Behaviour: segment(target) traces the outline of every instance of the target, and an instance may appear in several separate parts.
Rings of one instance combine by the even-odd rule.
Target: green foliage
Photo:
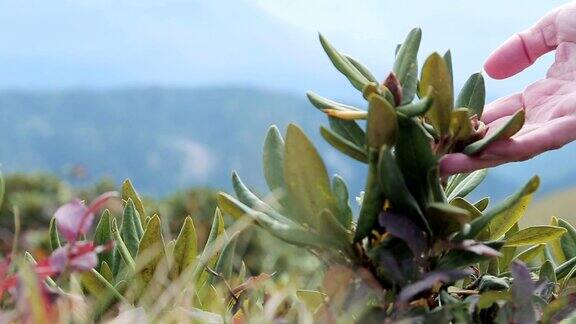
[[[338,294],[331,290],[298,292],[297,296],[315,310],[315,319],[320,321],[330,314],[344,318],[354,312],[350,305],[362,305],[361,318],[415,321],[493,322],[504,321],[527,322],[541,320],[547,311],[543,309],[560,294],[570,294],[568,281],[576,272],[576,260],[549,260],[548,246],[558,242],[562,255],[573,257],[576,253],[576,230],[568,224],[563,223],[519,229],[518,224],[539,185],[538,177],[531,178],[525,186],[505,200],[490,207],[488,197],[474,203],[465,199],[486,177],[487,169],[442,178],[439,173],[439,160],[448,153],[480,154],[488,144],[512,137],[524,124],[524,111],[520,111],[498,129],[486,136],[486,126],[480,121],[485,101],[484,79],[480,73],[472,75],[454,100],[452,57],[449,51],[443,56],[433,53],[425,61],[418,81],[417,54],[421,39],[421,31],[415,28],[398,48],[392,73],[380,84],[364,65],[341,53],[321,35],[319,40],[333,64],[363,96],[367,103],[367,111],[309,93],[308,98],[313,105],[328,116],[329,127],[320,127],[321,136],[339,152],[366,165],[367,176],[363,193],[358,199],[361,206],[355,222],[351,222],[347,188],[341,178],[331,186],[324,162],[311,142],[297,126],[289,125],[284,139],[275,125],[270,129],[264,147],[264,173],[271,192],[264,199],[251,192],[235,172],[233,178],[237,199],[225,193],[219,193],[218,204],[222,210],[238,219],[246,217],[280,239],[312,251],[329,265],[324,279],[340,287]],[[364,283],[367,287],[358,291],[351,281]],[[330,307],[319,306],[326,295],[330,298]],[[543,279],[535,284],[532,273]],[[336,305],[348,305],[338,313]],[[365,120],[364,130],[357,120]]]

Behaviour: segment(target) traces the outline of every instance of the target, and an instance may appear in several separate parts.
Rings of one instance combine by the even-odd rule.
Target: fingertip
[[[532,62],[527,53],[523,42],[520,36],[514,35],[506,41],[492,53],[490,55],[487,59],[484,65],[484,70],[491,78],[500,80],[510,77],[520,72],[532,64]]]
[[[470,157],[464,154],[460,153],[456,153],[452,154],[449,154],[442,157],[439,162],[440,164],[440,172],[441,176],[447,176],[452,175],[458,173],[466,172],[467,167],[470,163]]]

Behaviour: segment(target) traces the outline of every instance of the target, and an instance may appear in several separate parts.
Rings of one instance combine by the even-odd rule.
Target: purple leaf
[[[455,281],[465,277],[471,274],[471,272],[466,270],[449,270],[445,271],[441,271],[428,273],[423,279],[405,287],[401,292],[398,299],[402,302],[406,302],[410,300],[415,296],[421,293],[430,289],[441,282],[442,284]]]
[[[472,252],[476,254],[484,256],[497,257],[501,256],[500,252],[482,243],[472,240],[465,240],[453,247],[458,249]]]
[[[533,281],[529,270],[524,263],[515,260],[510,267],[513,279],[513,284],[511,288],[512,295],[515,306],[514,317],[514,321],[518,323],[536,323],[536,316],[532,301],[533,296],[535,289],[535,285]]]
[[[71,246],[68,244],[57,249],[49,256],[49,266],[51,266],[54,273],[61,273],[68,266],[75,271],[87,271],[97,266],[97,254],[103,249],[100,247],[94,246],[93,242],[76,242]]]
[[[390,212],[382,212],[379,218],[380,224],[385,227],[386,231],[392,235],[405,241],[408,246],[416,257],[421,258],[427,247],[426,240],[423,233],[417,225],[412,220],[405,216]]]

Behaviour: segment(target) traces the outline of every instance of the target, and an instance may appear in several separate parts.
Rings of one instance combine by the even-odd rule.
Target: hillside
[[[523,221],[524,226],[548,223],[551,216],[556,216],[562,218],[572,224],[576,224],[576,208],[574,201],[576,198],[576,188],[573,188],[564,190],[553,193],[531,204]]]
[[[324,122],[324,117],[307,102],[304,94],[296,95],[247,88],[215,87],[193,89],[175,88],[144,88],[105,90],[72,90],[57,92],[24,92],[10,91],[0,92],[0,161],[4,172],[19,171],[46,170],[80,184],[106,176],[118,182],[127,177],[131,178],[139,189],[150,195],[165,195],[178,189],[193,186],[209,186],[216,189],[229,189],[231,170],[238,170],[247,182],[263,189],[263,179],[261,171],[261,148],[267,128],[276,123],[282,130],[291,121],[303,127],[320,149],[331,173],[338,171],[351,185],[351,192],[357,194],[365,175],[358,172],[357,163],[343,157],[337,152],[323,143],[318,134],[318,126]],[[511,193],[532,175],[540,174],[543,184],[538,196],[576,184],[576,165],[569,163],[576,154],[576,145],[570,145],[565,148],[530,161],[494,169],[473,198],[489,195],[498,200]],[[69,177],[70,169],[86,169],[86,178],[80,181]]]

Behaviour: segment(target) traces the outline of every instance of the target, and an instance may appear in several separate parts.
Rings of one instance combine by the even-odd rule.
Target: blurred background
[[[509,36],[530,26],[548,11],[566,1],[482,1],[294,0],[217,0],[207,1],[185,0],[128,1],[92,0],[31,0],[25,2],[0,0],[0,160],[2,172],[10,174],[8,199],[13,204],[36,206],[40,210],[23,212],[24,218],[35,213],[50,215],[53,210],[45,204],[53,196],[65,201],[71,195],[66,188],[83,188],[87,191],[112,187],[128,177],[143,194],[183,207],[179,213],[212,213],[213,201],[209,193],[215,190],[229,190],[231,170],[239,170],[246,182],[263,188],[261,165],[261,148],[266,130],[273,123],[284,129],[289,121],[301,125],[320,148],[331,173],[341,174],[351,186],[353,196],[357,196],[364,178],[357,165],[324,144],[318,134],[318,128],[326,120],[306,101],[305,90],[313,90],[321,95],[352,104],[362,104],[362,98],[332,66],[318,43],[317,33],[322,32],[338,49],[359,59],[382,79],[390,72],[395,47],[414,26],[423,28],[422,58],[434,51],[452,50],[456,89],[460,87],[469,75],[480,70],[487,55]],[[529,161],[496,168],[476,195],[503,199],[536,173],[542,177],[543,184],[530,211],[529,222],[542,223],[554,215],[576,222],[571,202],[576,196],[576,143]],[[548,55],[520,75],[504,81],[487,80],[488,101],[511,94],[544,76],[553,56]]]

